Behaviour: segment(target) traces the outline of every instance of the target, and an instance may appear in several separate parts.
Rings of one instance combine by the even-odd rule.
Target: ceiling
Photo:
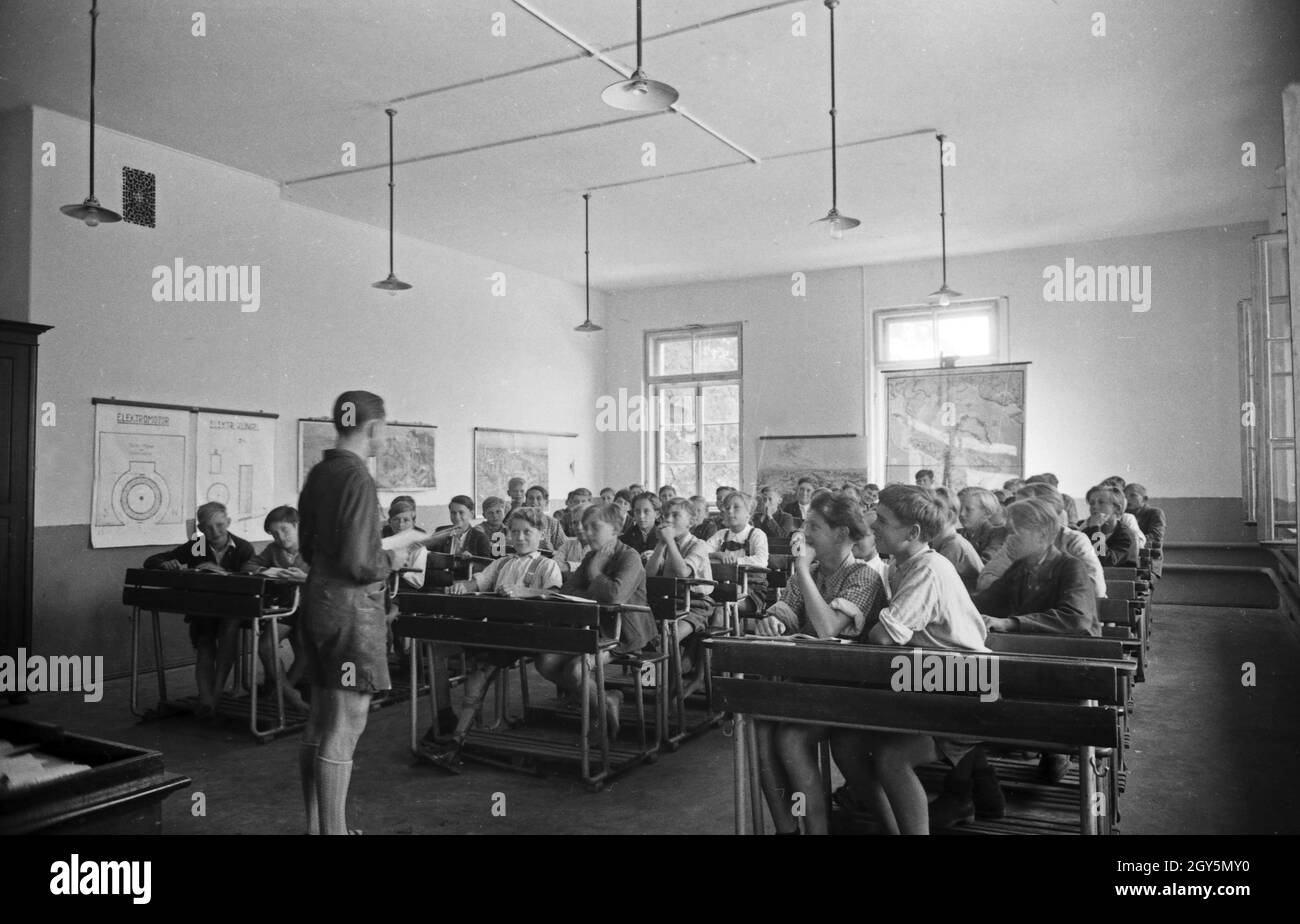
[[[732,147],[676,112],[632,118],[601,103],[600,90],[620,76],[529,12],[537,12],[629,68],[635,61],[635,3],[621,0],[204,0],[207,37],[191,36],[192,7],[145,0],[101,0],[97,118],[108,127],[282,182],[287,199],[386,227],[386,106],[396,107],[398,232],[572,281],[582,280],[582,192],[592,189],[592,284],[609,289],[939,256],[937,128],[956,144],[956,165],[947,170],[949,253],[966,254],[1262,219],[1267,215],[1274,167],[1282,161],[1280,90],[1300,77],[1300,5],[1290,0],[1140,0],[1108,5],[1104,38],[1093,35],[1094,0],[844,0],[836,12],[839,130],[839,208],[864,224],[837,242],[809,224],[830,206],[828,18],[818,0],[645,0],[646,73],[678,87],[681,107],[736,146]],[[28,103],[87,118],[88,0],[6,0],[0,7],[0,110]],[[341,144],[356,142],[358,167],[340,167]],[[1242,168],[1241,145],[1256,143],[1259,167]],[[492,35],[493,13],[504,14],[505,35]],[[655,165],[641,163],[645,143],[655,144]],[[802,12],[807,35],[791,34]]]

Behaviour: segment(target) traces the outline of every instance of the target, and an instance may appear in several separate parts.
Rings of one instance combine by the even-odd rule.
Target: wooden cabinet
[[[0,654],[15,655],[19,647],[30,647],[32,636],[32,600],[35,452],[35,428],[37,424],[37,338],[50,328],[46,326],[0,320]]]

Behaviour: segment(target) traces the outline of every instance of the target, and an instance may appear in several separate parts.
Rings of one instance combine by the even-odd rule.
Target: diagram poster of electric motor
[[[230,532],[249,541],[259,541],[271,538],[262,529],[265,516],[274,505],[274,479],[276,418],[220,412],[199,411],[196,416],[195,467],[195,507],[214,501],[225,505],[230,521]]]
[[[190,411],[100,402],[96,407],[91,540],[94,548],[179,544],[186,540],[187,492],[186,468],[188,444],[193,434],[193,415]]]

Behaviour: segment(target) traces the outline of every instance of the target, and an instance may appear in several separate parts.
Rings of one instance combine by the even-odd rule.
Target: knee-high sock
[[[301,742],[299,748],[298,763],[302,790],[309,834],[319,834],[319,805],[316,772],[316,762],[318,755],[318,743]]]
[[[348,833],[346,819],[346,800],[353,764],[351,760],[344,762],[316,756],[316,777],[320,831],[321,835],[344,835]]]

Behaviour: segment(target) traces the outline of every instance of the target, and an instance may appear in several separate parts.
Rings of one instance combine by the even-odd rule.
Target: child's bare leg
[[[838,730],[831,733],[831,747],[833,758],[844,776],[855,799],[870,808],[886,834],[899,834],[899,827],[892,808],[880,784],[873,763],[874,737],[871,733],[856,731]]]
[[[787,796],[788,801],[796,794],[802,794],[805,812],[805,833],[812,835],[824,835],[829,833],[829,821],[827,803],[823,789],[823,782],[817,758],[818,743],[827,735],[827,728],[789,723],[778,726],[774,741],[778,755],[792,790]]]
[[[216,677],[217,643],[215,636],[203,634],[196,643],[196,656],[195,673],[199,704],[202,710],[210,710],[214,708],[216,695]]]
[[[226,686],[232,669],[238,654],[239,625],[236,620],[221,620],[218,635],[214,685],[214,698],[219,699]]]
[[[464,701],[459,713],[454,735],[457,742],[464,739],[483,705],[487,690],[500,671],[495,667],[489,672],[476,668],[467,674],[464,681]]]
[[[929,834],[928,802],[925,791],[913,768],[938,758],[932,737],[927,736],[890,734],[878,736],[874,754],[874,767],[897,820],[900,832],[904,834]]]
[[[754,728],[757,744],[760,786],[769,809],[777,834],[793,834],[798,832],[798,823],[792,813],[791,793],[793,789],[777,752],[776,737],[779,725],[773,722],[755,721]]]

